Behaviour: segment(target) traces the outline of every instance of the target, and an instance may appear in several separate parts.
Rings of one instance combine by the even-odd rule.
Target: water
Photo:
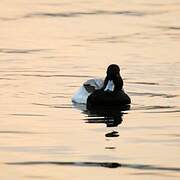
[[[154,0],[150,2],[143,0],[109,1],[101,0],[97,1],[63,0],[43,0],[33,1],[17,0],[13,1],[7,0],[2,0],[0,7],[0,95],[1,102],[0,109],[0,155],[1,179],[53,179],[100,179],[135,179],[142,180],[180,179],[180,135],[179,131],[180,127],[179,117],[180,57],[179,49],[180,45],[180,0]],[[131,110],[113,113],[116,119],[108,118],[103,114],[94,115],[90,114],[82,107],[75,107],[71,102],[71,96],[85,80],[95,77],[104,77],[106,67],[111,63],[116,63],[120,65],[126,91],[131,97],[132,101]]]

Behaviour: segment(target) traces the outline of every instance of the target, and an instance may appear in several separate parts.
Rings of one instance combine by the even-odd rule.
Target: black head
[[[113,79],[118,76],[116,75],[119,75],[120,71],[120,70],[119,66],[115,64],[112,64],[108,66],[107,71],[107,75],[109,79]]]

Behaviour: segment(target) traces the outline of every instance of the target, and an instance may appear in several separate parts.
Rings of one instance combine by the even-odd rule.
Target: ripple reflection
[[[24,162],[9,162],[5,164],[10,165],[31,165],[29,166],[36,165],[51,165],[68,166],[76,166],[93,167],[97,167],[114,168],[120,168],[118,167],[131,169],[146,170],[167,171],[180,172],[180,168],[178,167],[166,167],[158,166],[147,164],[129,164],[114,162],[69,162],[51,161],[26,161]]]

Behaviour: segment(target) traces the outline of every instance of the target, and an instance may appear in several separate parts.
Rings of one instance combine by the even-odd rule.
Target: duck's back
[[[93,93],[93,91],[98,89],[102,88],[104,81],[101,79],[90,79],[85,82],[83,84],[75,93],[72,98],[72,102],[80,104],[85,104],[87,103],[87,99],[89,95]]]

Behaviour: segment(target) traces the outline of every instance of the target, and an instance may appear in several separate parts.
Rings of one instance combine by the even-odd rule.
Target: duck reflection
[[[107,127],[117,127],[118,125],[122,123],[123,119],[122,120],[123,113],[120,111],[115,110],[111,109],[100,109],[96,110],[88,110],[85,112],[88,116],[88,118],[86,118],[86,122],[89,123],[102,123],[106,124]]]
[[[116,127],[122,123],[123,119],[124,118],[122,118],[125,113],[124,111],[126,111],[130,109],[130,105],[125,106],[116,108],[112,107],[113,108],[107,107],[109,108],[104,108],[88,109],[87,110],[86,105],[84,105],[74,104],[74,107],[80,110],[85,114],[87,115],[87,118],[85,118],[85,122],[88,123],[92,124],[95,123],[101,123],[106,124],[107,127]],[[106,134],[104,135],[107,137],[117,137],[119,136],[118,132],[113,130],[113,131]]]

